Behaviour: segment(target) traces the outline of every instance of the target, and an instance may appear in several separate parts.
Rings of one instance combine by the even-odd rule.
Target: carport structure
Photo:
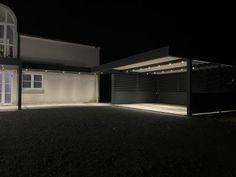
[[[110,89],[111,91],[111,103],[114,104],[128,107],[145,109],[191,116],[204,113],[209,113],[236,110],[235,100],[236,96],[235,92],[236,88],[235,77],[236,79],[236,70],[234,66],[230,65],[209,62],[182,56],[180,57],[173,54],[169,47],[165,47],[126,58],[109,63],[101,65],[92,70],[100,74],[100,81],[108,75],[111,79]],[[103,82],[100,82],[100,90],[104,89]]]

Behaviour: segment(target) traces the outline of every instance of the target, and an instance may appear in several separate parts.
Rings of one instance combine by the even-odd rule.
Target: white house
[[[99,65],[99,48],[91,46],[83,45],[55,40],[47,39],[25,35],[18,34],[17,29],[17,19],[13,11],[3,4],[0,4],[0,107],[9,106],[17,106],[21,110],[21,105],[56,104],[60,104],[92,102],[98,102],[98,76],[91,72],[91,68]]]

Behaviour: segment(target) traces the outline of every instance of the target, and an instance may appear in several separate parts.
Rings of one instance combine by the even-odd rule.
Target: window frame
[[[2,56],[0,56],[0,58],[16,58],[17,56],[17,43],[18,45],[17,38],[17,21],[15,17],[14,16],[13,12],[9,11],[10,10],[5,7],[1,7],[0,5],[0,12],[1,10],[3,14],[4,13],[5,16],[3,17],[5,18],[3,22],[2,20],[0,23],[1,26],[3,26],[3,39],[2,37],[3,42],[0,43],[0,44],[4,46],[4,52]],[[14,34],[11,34],[13,40],[12,43],[8,42],[8,28],[12,28],[12,33]],[[12,20],[12,22],[11,23],[8,19],[8,15]],[[11,51],[10,49],[12,46],[12,53],[9,51]]]
[[[24,72],[22,75],[22,88],[24,91],[35,90],[41,91],[44,90],[44,78],[43,74],[38,73],[34,73]],[[31,77],[30,84],[30,88],[24,88],[24,84],[23,86],[24,80],[24,75],[30,75]],[[41,81],[41,88],[35,88],[34,85],[35,82],[39,82],[40,84],[40,81],[34,81],[34,77],[37,76],[41,76],[42,80]]]
[[[32,75],[27,73],[23,73],[22,78],[22,88],[25,89],[31,89],[32,86],[31,81],[32,83]],[[30,76],[30,80],[24,80],[24,75],[29,75]],[[27,83],[31,83],[29,84],[31,86],[29,87],[24,87],[24,83],[26,82]]]

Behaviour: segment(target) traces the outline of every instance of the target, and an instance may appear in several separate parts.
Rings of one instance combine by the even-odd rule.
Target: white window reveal
[[[43,89],[43,78],[42,74],[36,74],[28,73],[24,73],[23,76],[23,83],[22,85],[23,89],[41,90]]]

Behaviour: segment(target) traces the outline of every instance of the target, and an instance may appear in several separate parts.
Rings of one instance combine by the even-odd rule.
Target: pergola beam
[[[187,59],[187,84],[186,82],[187,90],[187,116],[191,117],[192,115],[192,107],[191,103],[192,91],[192,61],[191,59]]]

